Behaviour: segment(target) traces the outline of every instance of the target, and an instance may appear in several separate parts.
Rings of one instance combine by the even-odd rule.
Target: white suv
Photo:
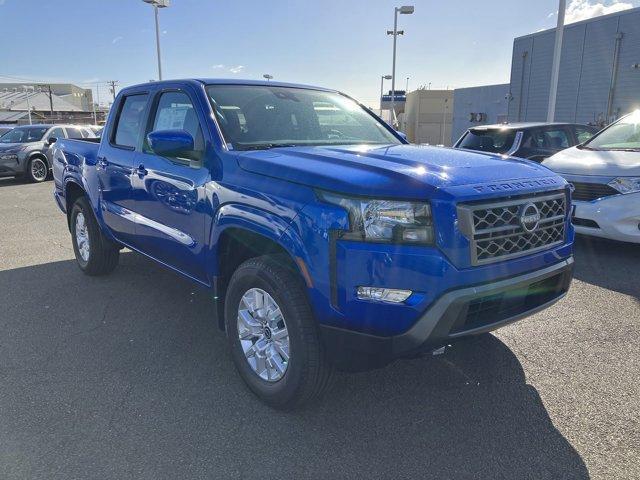
[[[583,144],[561,151],[544,161],[543,165],[560,174],[575,187],[573,198],[576,207],[573,218],[574,229],[579,233],[628,242],[640,243],[640,110],[637,110],[612,124]]]

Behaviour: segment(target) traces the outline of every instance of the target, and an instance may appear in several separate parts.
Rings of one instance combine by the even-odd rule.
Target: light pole
[[[263,78],[265,78],[268,82],[274,78],[273,75],[267,74],[263,74]]]
[[[383,112],[382,104],[383,88],[383,84],[384,80],[388,80],[392,79],[392,76],[390,75],[382,75],[381,78],[380,98],[380,115],[382,118],[382,110]]]
[[[31,110],[30,101],[29,90],[34,87],[26,86],[22,86],[25,91],[26,98],[28,110],[28,114],[29,124],[32,125],[32,121]]]
[[[557,92],[559,77],[560,60],[561,56],[563,37],[564,24],[566,5],[566,0],[559,0],[559,4],[557,25],[555,35],[554,53],[553,57],[550,89],[548,109],[547,122],[553,122],[555,118],[555,111]]]
[[[406,84],[405,93],[408,93],[409,89],[409,81],[410,77],[406,77]]]
[[[394,27],[393,31],[387,31],[387,35],[393,35],[393,51],[392,74],[391,103],[391,121],[393,126],[395,123],[395,89],[396,67],[396,51],[397,35],[404,35],[404,31],[397,31],[397,23],[398,13],[403,14],[414,14],[414,6],[402,6],[400,7],[395,7],[394,12]]]
[[[144,2],[149,4],[154,7],[155,20],[156,38],[157,59],[158,67],[158,79],[162,81],[161,53],[160,44],[159,17],[158,12],[159,8],[165,8],[170,6],[170,0],[143,0]]]

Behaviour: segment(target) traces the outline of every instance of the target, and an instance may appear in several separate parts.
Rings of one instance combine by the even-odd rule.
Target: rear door
[[[203,127],[206,123],[194,91],[188,88],[162,89],[155,94],[145,133],[161,130],[185,130],[194,138],[194,151],[190,158],[176,158],[160,156],[151,151],[145,140],[141,154],[137,158],[132,177],[132,187],[136,205],[136,248],[158,260],[194,278],[205,281],[205,219],[208,212],[205,202],[205,185],[211,177],[205,162],[205,135],[209,134]]]
[[[118,104],[113,107],[117,109],[114,121],[110,123],[110,131],[106,133],[100,145],[96,167],[100,192],[101,209],[104,221],[117,239],[124,243],[129,245],[134,241],[135,231],[135,220],[134,216],[135,208],[131,183],[132,172],[136,158],[140,153],[149,104],[149,92],[144,92],[126,94],[120,98]]]

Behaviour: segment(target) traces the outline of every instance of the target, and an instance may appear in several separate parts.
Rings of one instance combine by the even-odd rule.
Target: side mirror
[[[48,145],[52,145],[53,144],[57,141],[57,138],[55,137],[49,137],[47,141]]]
[[[159,130],[151,132],[147,135],[147,139],[149,146],[154,153],[160,156],[189,159],[193,157],[194,151],[194,139],[187,131],[175,129],[177,130]]]
[[[399,135],[403,140],[408,141],[407,139],[407,135],[403,132],[399,131],[396,130],[397,135]]]

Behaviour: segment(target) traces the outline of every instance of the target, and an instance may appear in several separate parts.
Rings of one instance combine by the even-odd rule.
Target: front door
[[[133,170],[132,184],[136,213],[136,248],[156,259],[198,280],[206,281],[205,256],[205,220],[207,213],[204,187],[211,177],[204,161],[205,145],[202,126],[205,120],[199,118],[193,97],[185,90],[165,90],[157,93],[149,118],[146,132],[162,130],[183,130],[191,134],[194,140],[194,150],[188,158],[173,158],[156,155],[145,142]]]
[[[140,149],[149,97],[147,93],[125,95],[120,101],[112,130],[105,134],[109,136],[103,139],[98,154],[96,169],[100,193],[100,209],[105,223],[116,238],[122,242],[129,245],[135,240],[135,207],[131,185],[132,172],[135,161]]]

